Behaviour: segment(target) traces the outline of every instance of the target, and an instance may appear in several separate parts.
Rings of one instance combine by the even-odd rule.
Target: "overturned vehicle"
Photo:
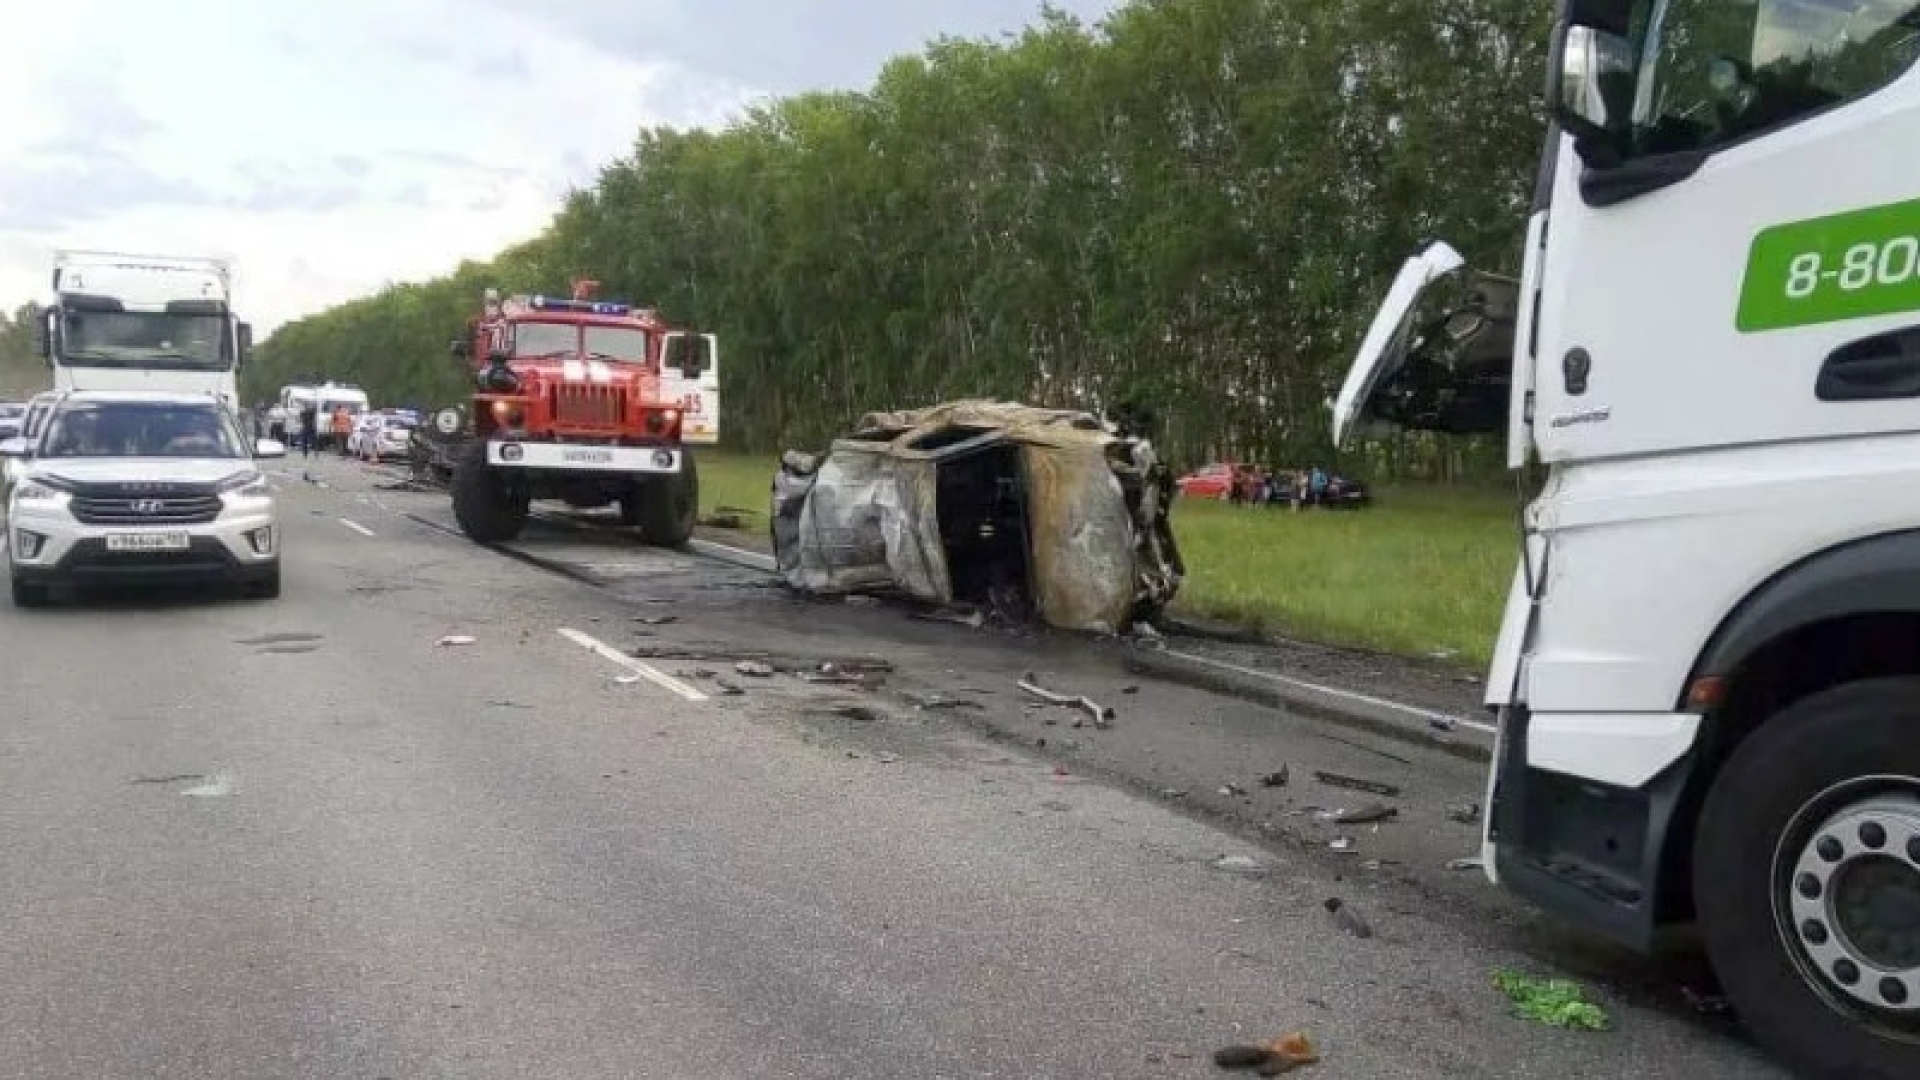
[[[1174,479],[1143,436],[1085,413],[968,399],[913,411],[871,413],[822,455],[788,451],[773,482],[772,533],[779,573],[793,589],[812,594],[901,593],[935,605],[984,609],[1010,621],[1039,620],[1062,629],[1114,634],[1153,617],[1175,596],[1185,572],[1168,521]]]

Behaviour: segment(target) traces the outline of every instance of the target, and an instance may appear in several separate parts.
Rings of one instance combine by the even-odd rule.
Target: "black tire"
[[[1892,776],[1920,778],[1920,678],[1887,678],[1849,684],[1805,698],[1772,717],[1742,743],[1717,776],[1702,810],[1692,860],[1701,935],[1731,1004],[1758,1041],[1802,1075],[1887,1080],[1920,1076],[1920,1018],[1909,1016],[1903,1026],[1870,1019],[1869,1009],[1820,979],[1800,944],[1799,931],[1775,918],[1776,895],[1784,899],[1796,856],[1826,814],[1866,797],[1866,790],[1836,795],[1832,802],[1802,814],[1820,795],[1856,779]],[[1786,873],[1776,866],[1776,850],[1785,851]]]
[[[50,591],[45,584],[26,581],[14,576],[11,580],[11,601],[16,608],[35,609],[47,607],[50,601]]]
[[[644,479],[635,479],[628,487],[619,500],[620,519],[623,526],[633,528],[642,526],[644,519],[644,507],[650,496],[650,484]]]
[[[485,440],[476,440],[462,448],[453,472],[451,491],[454,514],[462,532],[477,543],[494,544],[510,542],[520,534],[528,515],[529,501],[523,489],[519,491],[503,471],[490,466],[486,459],[487,447]]]
[[[280,567],[275,567],[268,576],[250,581],[246,585],[244,591],[249,598],[258,599],[277,599],[281,594],[282,582]]]
[[[693,534],[698,516],[699,497],[697,472],[693,455],[686,451],[682,457],[682,472],[672,476],[650,477],[635,493],[639,501],[638,516],[643,536],[648,543],[657,546],[675,548],[683,547]],[[623,519],[627,512],[623,501]]]

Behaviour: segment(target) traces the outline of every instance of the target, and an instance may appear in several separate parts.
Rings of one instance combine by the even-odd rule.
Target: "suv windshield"
[[[1631,42],[1638,59],[1627,151],[1630,156],[1709,150],[1878,90],[1912,66],[1920,52],[1920,4],[1907,0],[1646,0],[1635,7]]]
[[[174,370],[225,370],[229,367],[225,317],[215,315],[151,312],[71,311],[64,318],[59,360],[66,366],[97,367],[132,367]]]
[[[75,402],[62,407],[52,415],[43,441],[41,456],[51,458],[141,457],[244,458],[250,456],[235,429],[218,406],[141,402]]]

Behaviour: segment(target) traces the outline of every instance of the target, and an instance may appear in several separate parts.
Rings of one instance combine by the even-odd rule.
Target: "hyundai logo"
[[[162,500],[148,499],[132,500],[130,507],[132,512],[140,514],[155,514],[162,513],[166,508],[166,504]]]

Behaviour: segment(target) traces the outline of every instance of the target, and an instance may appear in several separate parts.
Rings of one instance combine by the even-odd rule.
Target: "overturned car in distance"
[[[1145,438],[1084,412],[967,399],[912,411],[871,413],[822,455],[788,450],[773,483],[772,532],[779,573],[790,587],[809,594],[901,593],[935,605],[983,608],[1011,621],[1040,620],[1057,628],[1113,634],[1156,616],[1175,596],[1185,572],[1167,519],[1174,481]]]

